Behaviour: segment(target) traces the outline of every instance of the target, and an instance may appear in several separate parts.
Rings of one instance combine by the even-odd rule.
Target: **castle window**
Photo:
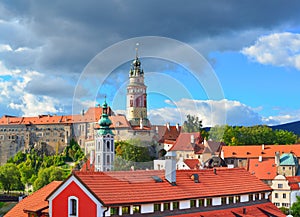
[[[75,196],[70,196],[68,199],[68,216],[71,217],[78,217],[78,198],[74,197]]]
[[[107,164],[110,164],[110,157],[111,156],[107,155]]]

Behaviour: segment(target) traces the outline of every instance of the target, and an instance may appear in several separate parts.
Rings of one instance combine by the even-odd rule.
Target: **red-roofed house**
[[[283,207],[290,208],[294,202],[298,201],[297,200],[296,196],[300,196],[300,176],[292,176],[286,177],[282,175],[278,175],[273,179],[271,187],[273,189],[272,196],[272,202],[278,207]]]
[[[5,217],[32,217],[30,216],[39,217],[44,217],[48,216],[48,202],[46,199],[50,193],[58,187],[62,182],[60,181],[54,181],[49,184],[30,195],[22,200],[5,215]]]
[[[259,178],[261,180],[265,182],[266,184],[271,185],[273,180],[277,174],[277,167],[275,162],[274,159],[270,158],[263,159],[251,158],[252,159],[248,159],[248,171],[252,174]]]
[[[237,146],[223,146],[221,152],[221,157],[226,161],[227,165],[232,165],[235,167],[242,167],[247,168],[247,163],[248,159],[253,158],[259,159],[260,158],[264,159],[267,158],[271,158],[275,159],[275,152],[279,152],[281,156],[282,154],[287,153],[293,153],[299,160],[300,156],[300,144],[295,144],[291,145],[259,145]]]
[[[108,172],[75,172],[53,192],[48,196],[50,217],[73,216],[87,216],[91,217],[102,216],[139,216],[143,215],[148,217],[161,216],[179,216],[183,214],[200,215],[208,216],[207,213],[217,210],[221,213],[222,210],[233,210],[237,208],[249,210],[262,208],[265,209],[270,206],[274,213],[279,213],[277,209],[270,205],[268,198],[272,189],[254,176],[250,175],[246,170],[238,168],[234,169],[223,168],[199,170],[175,170],[176,157],[174,152],[169,152],[166,157],[166,171],[151,170]]]

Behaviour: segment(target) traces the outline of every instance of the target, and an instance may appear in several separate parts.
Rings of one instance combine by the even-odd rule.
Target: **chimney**
[[[221,153],[221,157],[220,155],[221,159],[225,160],[224,159],[224,150],[222,148]]]
[[[262,156],[260,154],[258,161],[259,159],[259,162],[262,162]]]
[[[193,133],[190,138],[191,141],[190,141],[193,146],[194,146],[195,140]]]
[[[215,175],[217,175],[217,171],[215,167],[213,170],[213,171]]]
[[[90,153],[90,165],[91,167],[94,163],[95,155],[94,150],[91,150]]]
[[[166,126],[168,130],[169,132],[170,130],[170,123],[168,122],[167,121]]]
[[[243,208],[243,214],[246,214],[246,208]]]
[[[83,117],[85,115],[85,111],[86,110],[82,109],[81,114]]]
[[[176,123],[176,129],[179,133],[179,123]]]
[[[266,149],[265,148],[265,145],[263,143],[262,145],[262,150]]]
[[[281,152],[277,151],[275,153],[275,162],[276,166],[279,166],[280,164],[280,153]]]
[[[165,178],[171,185],[175,186],[176,184],[176,152],[174,151],[169,151],[165,156]]]

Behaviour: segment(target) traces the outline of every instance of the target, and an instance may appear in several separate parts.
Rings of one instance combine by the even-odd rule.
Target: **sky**
[[[118,0],[102,1],[55,0],[51,1],[40,0],[20,1],[5,0],[0,2],[0,115],[33,116],[41,114],[74,114],[103,102],[105,95],[108,102],[116,113],[123,113],[126,109],[126,87],[128,80],[128,73],[138,47],[138,54],[142,62],[148,93],[148,116],[153,124],[178,123],[182,124],[187,114],[198,115],[206,127],[224,124],[250,126],[260,124],[276,125],[300,120],[300,99],[299,95],[300,75],[300,2],[296,0],[287,1],[277,0],[252,1],[247,0],[157,1]]]

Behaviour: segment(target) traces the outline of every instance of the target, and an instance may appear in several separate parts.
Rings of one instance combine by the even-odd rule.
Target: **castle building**
[[[114,135],[111,130],[109,126],[113,124],[112,123],[108,116],[107,110],[108,106],[107,107],[106,99],[102,106],[103,111],[100,119],[98,123],[100,127],[96,130],[95,137],[95,171],[109,171],[113,169],[114,155],[115,148],[114,147]]]
[[[146,91],[147,87],[144,83],[144,72],[142,68],[141,67],[141,63],[137,55],[136,57],[132,64],[132,67],[129,72],[129,83],[127,87],[127,117],[129,121],[132,126],[139,126],[143,129],[143,126],[148,126],[150,125],[149,121],[147,117],[147,95]]]

